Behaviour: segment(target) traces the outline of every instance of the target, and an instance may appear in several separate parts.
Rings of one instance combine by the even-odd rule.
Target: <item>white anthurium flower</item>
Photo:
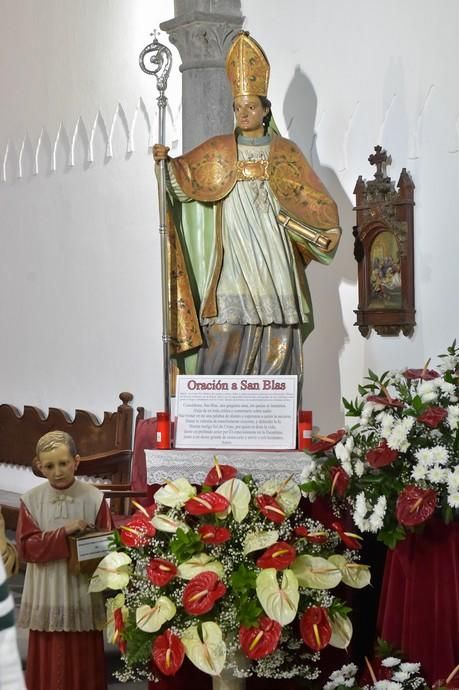
[[[287,516],[295,512],[301,500],[301,490],[291,477],[283,481],[275,480],[267,480],[259,489],[259,493],[275,497],[280,506]]]
[[[105,605],[106,607],[106,615],[107,621],[105,631],[107,641],[111,644],[116,644],[117,634],[115,624],[115,619],[114,615],[117,610],[121,609],[123,622],[127,620],[129,614],[129,610],[125,605],[125,597],[123,593],[119,593],[114,597],[107,600]]]
[[[340,570],[343,582],[347,585],[353,588],[360,589],[370,584],[371,576],[369,566],[358,563],[350,563],[343,555],[335,554],[329,557],[328,561],[334,564]]]
[[[170,533],[175,533],[179,528],[186,532],[190,529],[186,523],[170,518],[165,515],[158,514],[153,517],[151,521],[153,525],[157,530]]]
[[[296,558],[292,565],[292,569],[298,580],[299,586],[315,589],[331,589],[337,586],[342,579],[342,574],[340,569],[332,561],[319,557],[303,555]]]
[[[290,623],[294,620],[298,609],[299,599],[298,581],[292,570],[287,569],[282,572],[282,580],[280,586],[277,577],[277,571],[273,568],[268,568],[262,570],[258,575],[256,581],[256,590],[258,599],[266,614],[272,619],[284,626]]]
[[[246,555],[255,551],[267,548],[277,542],[279,538],[279,532],[276,530],[269,530],[267,531],[261,531],[248,533],[244,541],[244,548],[243,553]]]
[[[346,616],[338,615],[333,616],[330,620],[332,631],[332,635],[329,644],[334,647],[341,649],[347,649],[351,640],[353,632],[353,627],[350,619]]]
[[[181,507],[191,498],[196,495],[197,491],[195,487],[190,484],[186,478],[180,478],[176,480],[167,482],[167,483],[155,492],[154,497],[155,502],[170,507]]]
[[[233,478],[224,482],[216,489],[216,493],[224,496],[229,501],[230,505],[226,511],[217,514],[217,517],[222,518],[226,517],[229,512],[231,512],[236,522],[242,522],[248,514],[251,497],[250,491],[247,485],[241,480],[237,478]]]
[[[136,609],[136,623],[137,627],[145,632],[151,633],[156,632],[161,628],[164,623],[172,619],[176,613],[176,606],[167,596],[160,596],[153,606],[143,605]]]
[[[180,638],[185,648],[186,655],[195,666],[203,672],[213,676],[219,676],[224,667],[226,659],[226,647],[220,627],[215,622],[205,622],[201,624],[202,636],[202,640],[199,634],[198,627],[194,625],[187,628]]]
[[[102,591],[106,589],[120,590],[126,587],[130,579],[132,559],[125,552],[111,552],[104,557],[96,569],[90,581],[88,590],[90,593]]]
[[[223,578],[224,572],[224,568],[221,562],[204,553],[199,553],[178,566],[178,576],[186,580],[190,580],[195,576],[204,572],[209,571],[216,573],[221,578]]]

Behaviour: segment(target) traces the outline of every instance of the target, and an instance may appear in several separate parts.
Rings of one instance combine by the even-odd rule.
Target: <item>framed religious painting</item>
[[[401,332],[406,336],[412,336],[415,324],[413,226],[414,184],[406,168],[402,170],[396,187],[386,171],[391,159],[380,146],[375,146],[375,152],[367,160],[377,168],[373,180],[365,181],[359,176],[355,188],[357,224],[354,228],[354,255],[358,265],[358,279],[359,301],[356,313],[356,324],[361,334],[367,337],[373,329],[378,335],[395,336]]]

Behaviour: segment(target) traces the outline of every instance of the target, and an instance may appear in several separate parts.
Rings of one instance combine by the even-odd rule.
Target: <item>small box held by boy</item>
[[[101,594],[88,594],[89,575],[71,573],[68,564],[70,553],[69,536],[81,534],[91,526],[104,531],[112,528],[112,520],[109,508],[101,492],[94,487],[74,478],[80,459],[73,440],[66,432],[52,431],[40,438],[36,446],[37,465],[48,481],[22,495],[17,532],[17,543],[20,556],[27,564],[25,580],[18,625],[30,629],[26,674],[28,690],[107,690],[102,630],[106,621],[104,604]]]

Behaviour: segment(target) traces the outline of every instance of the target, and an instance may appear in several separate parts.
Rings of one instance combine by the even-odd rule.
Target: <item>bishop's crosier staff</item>
[[[166,224],[166,184],[165,167],[166,163],[163,159],[159,164],[158,186],[159,206],[159,226],[161,250],[162,314],[163,367],[164,379],[164,410],[170,414],[170,392],[169,375],[170,349],[169,344],[170,338],[168,288],[168,242]],[[167,81],[171,67],[171,50],[158,42],[155,31],[153,42],[146,46],[139,55],[139,63],[142,70],[146,73],[155,76],[159,95],[157,99],[158,107],[158,143],[165,144],[165,114],[167,103],[165,93],[167,86]],[[154,67],[148,69],[145,65],[145,59],[147,55],[151,55],[149,61]]]

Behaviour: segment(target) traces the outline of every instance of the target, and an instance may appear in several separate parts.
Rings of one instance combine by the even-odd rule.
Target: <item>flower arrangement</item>
[[[387,656],[383,658],[377,658],[371,662],[367,661],[367,667],[363,674],[359,674],[357,666],[351,663],[332,673],[323,687],[323,690],[366,690],[427,690],[427,683],[420,674],[420,663],[405,662],[397,656]]]
[[[338,523],[330,530],[305,516],[300,506],[301,490],[291,478],[271,480],[259,485],[249,476],[238,478],[236,468],[216,462],[199,490],[184,478],[168,482],[156,492],[154,505],[147,509],[139,509],[120,530],[116,549],[101,561],[91,580],[90,591],[121,590],[107,601],[107,634],[120,647],[124,664],[120,680],[175,675],[186,657],[201,670],[216,677],[226,668],[239,678],[254,675],[270,678],[317,678],[320,672],[320,652],[327,644],[346,649],[352,634],[347,605],[331,591],[340,583],[356,588],[364,587],[371,581],[368,567],[358,562],[358,554],[352,548],[358,540]]]
[[[350,506],[355,525],[363,532],[377,533],[379,539],[391,547],[406,536],[407,530],[425,522],[437,511],[447,523],[453,520],[459,506],[459,350],[454,342],[446,354],[441,356],[438,370],[429,369],[428,364],[422,369],[409,369],[377,375],[370,370],[365,383],[359,387],[359,396],[353,401],[343,400],[347,416],[359,419],[355,425],[315,441],[310,451],[318,462],[309,466],[301,488],[310,494],[331,495],[338,510],[340,503]]]

